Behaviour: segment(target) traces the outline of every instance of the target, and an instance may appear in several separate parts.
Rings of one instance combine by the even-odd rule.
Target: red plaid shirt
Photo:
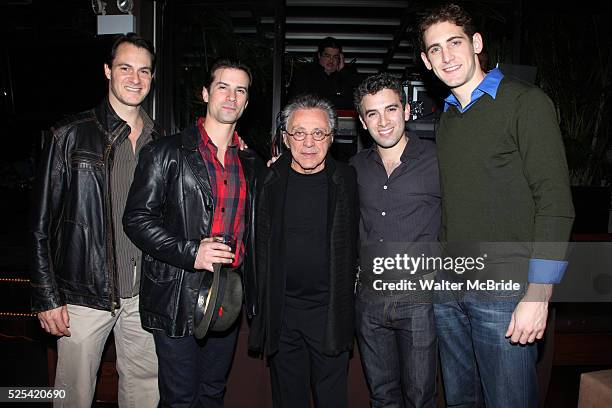
[[[234,133],[232,140],[226,151],[223,166],[217,157],[217,149],[204,128],[204,118],[200,117],[197,122],[201,137],[198,149],[207,167],[215,205],[211,229],[211,237],[220,234],[227,234],[236,238],[236,255],[231,267],[236,267],[241,264],[244,253],[243,237],[245,228],[246,183],[238,153],[238,133]]]

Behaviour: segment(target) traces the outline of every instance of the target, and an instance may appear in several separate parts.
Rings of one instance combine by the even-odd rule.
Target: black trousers
[[[347,408],[347,382],[349,351],[343,352],[336,356],[329,356],[322,353],[327,315],[326,308],[303,310],[286,307],[280,335],[279,350],[270,360],[271,382],[274,408],[311,408],[310,402],[311,388],[315,407],[320,408]]]
[[[179,338],[169,338],[165,333],[158,331],[153,332],[155,342],[159,368],[158,381],[160,393],[160,407],[183,408],[222,408],[225,391],[226,381],[232,361],[238,335],[239,320],[226,332],[219,333],[211,332],[202,340],[196,340],[194,336],[190,336]]]

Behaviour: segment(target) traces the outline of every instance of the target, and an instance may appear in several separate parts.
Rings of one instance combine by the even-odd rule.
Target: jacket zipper
[[[133,273],[132,288],[131,295],[134,296],[134,288],[136,283],[137,269],[137,265],[136,258],[134,257],[132,257],[133,267]]]

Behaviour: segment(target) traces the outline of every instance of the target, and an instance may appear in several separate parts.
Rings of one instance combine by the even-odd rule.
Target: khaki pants
[[[58,360],[56,372],[55,387],[66,391],[66,399],[54,401],[54,407],[68,407],[85,408],[91,406],[96,386],[96,377],[105,343],[112,329],[114,334],[117,358],[116,367],[119,375],[118,394],[118,407],[156,407],[159,400],[157,377],[158,368],[153,336],[142,328],[138,308],[138,296],[127,299],[121,299],[121,307],[113,317],[110,312],[76,305],[68,304],[71,336],[59,338],[57,342],[58,350]]]

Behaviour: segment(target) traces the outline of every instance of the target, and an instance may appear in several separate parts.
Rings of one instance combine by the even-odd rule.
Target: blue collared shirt
[[[567,267],[567,261],[543,259],[531,259],[529,263],[528,282],[533,283],[553,284],[560,283]],[[504,76],[500,69],[496,68],[488,73],[477,87],[473,90],[469,104],[462,108],[460,103],[452,92],[445,100],[444,111],[446,112],[451,105],[455,106],[459,112],[464,113],[480,98],[486,93],[495,100],[500,83]]]
[[[456,106],[458,110],[462,113],[466,111],[480,98],[486,93],[495,99],[499,85],[504,76],[502,72],[497,67],[486,74],[486,75],[479,85],[472,91],[470,103],[464,108],[462,108],[460,103],[452,92],[445,100],[444,111],[446,112],[451,105]]]

